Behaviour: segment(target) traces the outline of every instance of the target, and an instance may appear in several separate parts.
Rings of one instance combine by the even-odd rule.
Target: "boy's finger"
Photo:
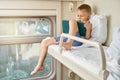
[[[87,20],[89,21],[85,21],[88,23],[90,23],[90,20]]]
[[[86,21],[85,24],[90,23],[90,21]]]

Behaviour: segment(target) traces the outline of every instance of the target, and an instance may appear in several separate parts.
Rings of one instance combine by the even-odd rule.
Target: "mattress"
[[[73,64],[74,66],[74,63],[78,65],[79,67],[76,68],[82,67],[88,71],[86,72],[90,72],[97,76],[98,74],[99,76],[99,72],[101,68],[100,66],[101,62],[99,61],[101,61],[100,57],[100,53],[98,52],[97,48],[93,47],[85,47],[81,46],[77,47],[72,47],[72,49],[67,51],[67,50],[62,49],[62,52],[60,52],[61,49],[59,45],[50,45],[48,51],[50,52],[54,52],[51,54],[57,55],[57,56],[57,57],[63,55],[61,56],[66,58],[64,59],[69,59],[69,62],[70,60]],[[120,65],[115,65],[113,61],[112,63],[112,60],[109,60],[109,57],[107,53],[107,48],[109,47],[103,46],[104,51],[106,56],[106,62],[107,66],[106,64],[107,67],[106,67],[109,72],[109,76],[108,76],[107,80],[120,80],[120,73],[119,75],[120,71]],[[58,55],[56,54],[60,54],[62,55]]]
[[[83,67],[89,71],[95,74],[99,74],[100,68],[100,55],[97,49],[98,48],[92,47],[87,48],[89,47],[83,47],[79,46],[81,47],[72,47],[72,49],[70,50],[64,50],[63,48],[62,54],[63,56],[73,61],[79,65]],[[51,45],[50,47],[54,49],[56,52],[60,50],[60,49],[59,45]],[[106,51],[107,47],[103,47],[104,51]]]

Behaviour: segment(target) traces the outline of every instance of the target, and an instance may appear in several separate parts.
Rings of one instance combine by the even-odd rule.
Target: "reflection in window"
[[[9,45],[1,45],[0,48],[0,80],[16,80],[25,78],[38,77],[44,76],[49,74],[51,71],[51,69],[52,59],[50,55],[47,55],[47,57],[44,64],[45,69],[44,70],[39,72],[35,75],[34,76],[30,76],[30,72],[34,69],[37,64],[40,53],[40,43],[33,43],[31,44],[27,44]],[[51,35],[50,28],[51,30],[51,24],[52,24],[50,20],[46,18],[28,18],[26,19],[22,18],[24,19],[0,19],[0,27],[1,27],[0,31],[0,35],[4,36],[7,35],[31,35],[35,36],[32,34],[39,35]]]
[[[35,34],[49,34],[50,33],[49,30],[50,32],[49,28],[51,25],[50,26],[50,21],[47,19],[41,19],[37,21],[19,21],[16,26],[18,26],[18,31],[22,34],[26,35]]]

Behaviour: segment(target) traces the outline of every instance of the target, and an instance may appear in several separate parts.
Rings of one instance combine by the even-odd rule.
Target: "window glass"
[[[0,80],[16,80],[26,78],[40,77],[48,75],[52,70],[51,69],[52,63],[52,59],[50,55],[47,55],[47,59],[46,57],[44,65],[45,69],[43,71],[39,71],[36,75],[32,76],[30,76],[31,71],[34,69],[37,64],[39,58],[40,52],[40,43],[33,43],[29,44],[25,44],[9,45],[0,45]],[[47,18],[17,18],[19,19],[14,18],[12,19],[0,19],[0,28],[1,26],[0,32],[0,36],[22,35],[33,35],[31,36],[38,35],[51,35],[51,25],[52,25],[51,21]]]
[[[48,18],[17,18],[19,19],[15,18],[9,18],[11,19],[2,18],[4,19],[0,19],[0,27],[1,27],[0,31],[0,35],[5,35],[3,36],[8,35],[34,35],[32,34],[36,35],[34,34],[38,35],[36,34],[43,35],[51,35],[51,29],[50,31],[51,27],[51,24],[52,26],[50,19]]]

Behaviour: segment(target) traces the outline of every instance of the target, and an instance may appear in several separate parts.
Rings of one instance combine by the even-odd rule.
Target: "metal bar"
[[[95,41],[92,41],[84,39],[78,37],[72,36],[68,34],[62,33],[61,36],[61,40],[59,41],[63,42],[63,37],[67,37],[74,40],[82,42],[86,44],[88,44],[97,48],[98,48],[100,55],[101,62],[100,67],[101,65],[101,71],[107,70],[106,69],[106,60],[104,51],[101,44]],[[62,45],[61,43],[60,46]]]
[[[15,44],[23,44],[36,43],[40,43],[42,39],[45,39],[43,38],[47,37],[51,35],[35,35],[27,36],[23,35],[20,35],[16,36],[0,36],[0,45],[8,45],[12,44],[10,45]]]

